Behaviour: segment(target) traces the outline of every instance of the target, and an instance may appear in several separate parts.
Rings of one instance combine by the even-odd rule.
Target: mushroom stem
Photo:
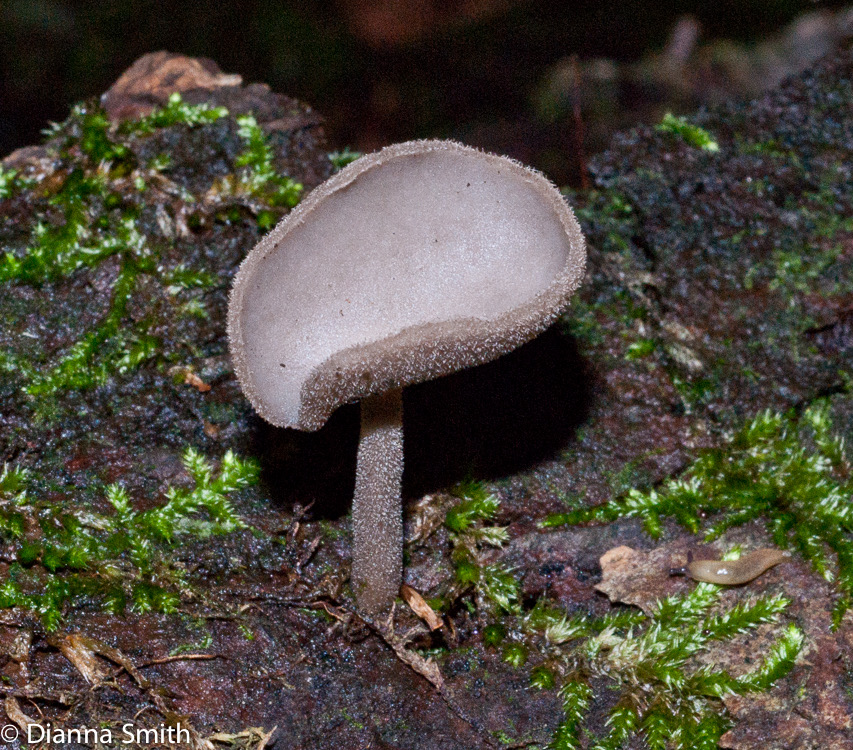
[[[352,583],[359,608],[369,614],[376,615],[388,610],[397,596],[402,580],[402,550],[403,540],[401,495],[403,463],[402,390],[398,388],[365,398],[361,401],[361,428],[357,458],[356,480],[352,514],[354,537],[352,569]]]

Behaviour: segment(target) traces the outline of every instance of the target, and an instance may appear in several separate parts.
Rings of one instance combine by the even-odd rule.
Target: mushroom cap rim
[[[319,185],[257,243],[243,261],[234,279],[230,294],[227,325],[229,347],[236,375],[246,396],[260,416],[274,426],[313,431],[320,429],[338,406],[380,393],[433,379],[496,359],[532,339],[554,322],[583,278],[586,260],[585,243],[577,219],[556,186],[541,173],[511,158],[493,154],[450,140],[416,140],[391,145],[354,161]],[[340,350],[313,369],[301,387],[299,415],[297,421],[281,419],[278,410],[266,402],[253,386],[254,378],[243,349],[243,335],[240,317],[243,296],[249,277],[262,260],[275,250],[287,234],[303,223],[326,198],[345,188],[366,171],[380,167],[391,159],[428,153],[435,151],[453,151],[495,160],[511,168],[526,181],[534,183],[542,198],[549,200],[569,239],[570,250],[563,270],[548,287],[529,301],[492,320],[466,317],[408,327],[391,336]],[[377,359],[383,359],[399,376],[374,378],[371,372]],[[446,354],[452,347],[455,351],[454,357],[438,356],[431,365],[423,362],[424,351]],[[422,363],[414,368],[406,366],[420,356]],[[418,340],[423,333],[428,341]]]

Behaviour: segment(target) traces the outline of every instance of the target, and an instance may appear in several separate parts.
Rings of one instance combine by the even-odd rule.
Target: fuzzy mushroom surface
[[[231,356],[242,389],[258,413],[273,425],[304,430],[318,430],[341,403],[362,401],[362,422],[353,513],[354,541],[352,578],[359,606],[373,615],[388,608],[399,590],[402,572],[402,387],[493,360],[535,337],[554,321],[583,277],[586,255],[581,230],[564,198],[544,176],[511,160],[448,141],[404,142],[358,159],[315,189],[249,253],[236,275],[229,304],[228,331]]]

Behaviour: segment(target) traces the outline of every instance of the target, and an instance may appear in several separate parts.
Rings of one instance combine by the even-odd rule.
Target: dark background
[[[585,151],[602,149],[612,128],[659,115],[662,108],[687,111],[724,93],[753,93],[741,78],[768,78],[765,68],[744,69],[743,58],[804,13],[842,8],[844,3],[817,3],[804,0],[644,0],[580,0],[571,4],[545,0],[262,0],[204,2],[41,0],[6,0],[0,4],[0,154],[36,142],[48,121],[63,120],[71,103],[103,92],[138,55],[161,49],[214,59],[225,72],[241,74],[245,81],[263,81],[314,106],[325,116],[330,145],[365,150],[412,137],[451,137],[515,156],[543,169],[559,182],[578,182],[577,166],[568,168],[561,154],[576,148],[577,114],[572,111],[572,95],[583,99],[583,117],[589,121]],[[659,58],[678,20],[688,14],[696,22],[701,45],[725,38],[735,43],[705,60],[702,69],[661,83]],[[579,89],[558,92],[557,104],[542,93],[547,81],[575,53],[580,58]],[[588,100],[597,96],[600,81],[584,67],[600,57],[613,62],[619,72],[604,113]],[[826,41],[805,38],[796,54],[807,57]],[[778,65],[791,65],[787,47]]]

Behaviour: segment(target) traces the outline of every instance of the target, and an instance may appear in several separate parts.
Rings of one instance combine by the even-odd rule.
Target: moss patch
[[[725,641],[777,620],[788,604],[783,597],[766,597],[714,611],[721,589],[711,584],[700,584],[687,595],[670,597],[658,603],[648,618],[638,612],[626,612],[599,619],[584,617],[567,618],[546,610],[533,611],[528,626],[541,629],[555,652],[550,660],[563,676],[559,689],[565,714],[550,743],[552,750],[579,750],[585,746],[602,750],[623,747],[635,737],[642,737],[646,747],[655,750],[713,750],[731,724],[718,700],[725,695],[765,691],[791,670],[802,645],[804,634],[794,623],[787,626],[759,664],[736,678],[722,669],[697,665],[694,658],[716,641]],[[610,703],[604,731],[592,732],[586,724],[593,703]],[[568,650],[560,647],[565,643],[574,643]]]
[[[0,283],[25,284],[52,294],[83,268],[96,274],[107,259],[118,258],[118,270],[104,294],[110,297],[105,314],[90,323],[90,330],[72,342],[8,353],[6,369],[20,372],[25,393],[32,398],[38,416],[55,418],[61,393],[95,387],[114,377],[124,376],[149,360],[161,364],[177,361],[182,356],[166,336],[156,335],[163,328],[164,317],[207,317],[203,293],[224,283],[222,278],[203,265],[174,260],[174,217],[161,209],[152,228],[146,215],[151,190],[171,189],[164,176],[173,164],[166,154],[146,160],[147,143],[165,131],[205,130],[228,120],[245,147],[230,163],[236,180],[247,187],[245,194],[233,191],[226,205],[238,220],[246,200],[261,200],[273,207],[292,207],[298,200],[302,185],[276,172],[267,138],[250,114],[230,117],[227,108],[185,103],[179,94],[172,94],[166,106],[145,117],[113,124],[96,105],[78,105],[64,123],[54,126],[48,133],[47,148],[61,164],[51,187],[29,186],[36,204],[30,236],[19,248],[7,251],[0,260]],[[16,173],[5,170],[0,198],[10,196]],[[185,192],[180,197],[189,204],[197,199]],[[143,297],[149,298],[144,311],[138,308]]]
[[[222,457],[218,471],[196,450],[188,448],[182,461],[194,484],[191,488],[170,485],[165,492],[166,502],[161,506],[143,511],[135,511],[128,493],[120,484],[110,484],[103,492],[113,512],[105,515],[90,509],[70,508],[64,503],[33,496],[27,492],[27,471],[7,468],[0,477],[0,528],[11,555],[17,558],[0,590],[0,608],[19,607],[38,613],[46,630],[53,630],[60,624],[65,606],[85,599],[120,615],[128,604],[136,611],[172,613],[178,609],[183,594],[192,588],[187,573],[172,555],[177,545],[191,539],[231,533],[247,526],[231,505],[231,495],[257,482],[258,468],[255,462],[242,460],[229,452]]]
[[[776,546],[795,551],[811,563],[815,571],[830,581],[836,580],[841,596],[836,606],[835,619],[837,624],[850,605],[853,589],[853,480],[843,438],[832,430],[828,402],[822,401],[811,406],[800,415],[764,412],[737,431],[725,446],[704,451],[683,475],[649,491],[630,490],[624,498],[602,506],[553,515],[544,521],[542,526],[609,521],[625,517],[640,518],[650,536],[661,537],[662,519],[669,516],[693,533],[702,531],[707,541],[718,538],[725,530],[759,520],[764,523]]]

